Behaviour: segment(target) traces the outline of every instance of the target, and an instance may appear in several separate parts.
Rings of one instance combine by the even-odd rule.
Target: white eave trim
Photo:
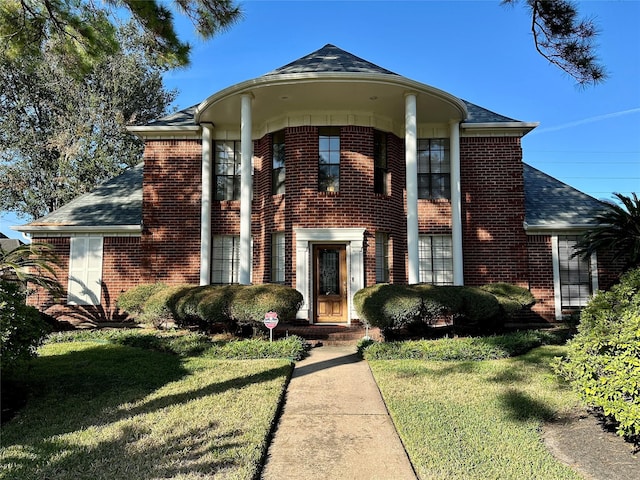
[[[528,235],[533,235],[541,233],[547,234],[551,234],[554,232],[579,231],[584,231],[594,227],[594,224],[578,224],[562,223],[538,225],[533,225],[523,222],[524,229]]]
[[[104,226],[85,226],[63,225],[24,225],[20,226],[12,226],[10,229],[30,234],[37,233],[51,233],[58,234],[63,233],[67,234],[78,233],[92,233],[109,235],[118,234],[140,234],[142,231],[142,227],[138,225]]]
[[[462,122],[460,126],[464,131],[498,131],[507,129],[510,130],[518,130],[523,131],[523,136],[539,126],[539,122],[519,122],[515,121],[513,122],[490,122],[480,123]]]
[[[125,128],[130,132],[141,138],[162,138],[180,136],[197,136],[201,133],[201,128],[199,125],[173,126],[164,125],[162,126],[129,126]]]
[[[250,92],[258,88],[267,87],[275,85],[300,84],[318,82],[369,82],[400,86],[410,90],[414,90],[419,94],[427,94],[441,98],[456,106],[460,113],[460,118],[464,120],[468,117],[468,111],[463,101],[447,92],[399,75],[374,73],[330,72],[324,73],[303,73],[266,75],[233,85],[217,92],[207,98],[196,107],[194,116],[195,122],[199,124],[202,113],[213,105],[229,97]]]

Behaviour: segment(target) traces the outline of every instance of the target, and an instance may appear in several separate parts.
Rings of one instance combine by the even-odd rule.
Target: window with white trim
[[[318,190],[322,192],[338,192],[340,181],[340,127],[323,127],[319,129],[319,158],[318,181]]]
[[[438,139],[418,139],[417,149],[418,159],[418,197],[421,199],[451,199],[450,176],[450,150],[448,137]]]
[[[271,281],[274,283],[284,283],[285,279],[285,232],[274,232],[272,235],[271,258]]]
[[[579,239],[577,236],[558,236],[558,256],[560,280],[560,286],[561,304],[562,308],[573,308],[585,306],[591,297],[593,292],[592,287],[591,261],[580,256],[571,257],[575,250],[575,246]]]
[[[374,193],[379,194],[387,195],[388,193],[387,179],[388,175],[387,140],[387,133],[376,130],[374,132]]]
[[[285,194],[285,131],[281,130],[272,134],[272,194]]]
[[[103,237],[93,236],[88,236],[84,237],[70,237],[69,271],[67,304],[72,305],[100,305],[101,301],[102,281],[103,241]]]
[[[211,279],[213,284],[227,284],[238,283],[240,240],[240,236],[224,235],[214,235],[212,238],[212,266]]]
[[[376,278],[376,283],[389,283],[389,235],[385,232],[376,232],[375,237]]]
[[[419,235],[419,282],[437,285],[453,285],[453,261],[452,238],[448,235]]]
[[[240,200],[241,156],[241,141],[215,141],[215,148],[214,168],[215,176],[215,200]]]

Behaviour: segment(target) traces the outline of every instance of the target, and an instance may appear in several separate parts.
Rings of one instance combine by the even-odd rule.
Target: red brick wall
[[[461,176],[464,270],[465,284],[478,285],[494,282],[507,282],[527,287],[527,241],[523,226],[524,216],[524,192],[522,158],[520,139],[515,137],[461,138]]]
[[[92,323],[118,321],[124,318],[115,305],[121,293],[140,283],[140,237],[103,237],[103,253],[101,306],[78,306],[66,305],[67,300],[66,295],[56,300],[42,288],[36,288],[34,294],[28,297],[28,304],[36,306],[42,311],[60,320],[64,320],[76,324],[87,322]],[[55,269],[58,281],[66,292],[69,278],[68,272],[70,249],[70,237],[33,238],[34,242],[51,244],[60,263]]]
[[[201,163],[202,153],[200,140],[147,140],[144,155],[143,214],[143,231],[141,241],[141,279],[146,283],[161,281],[171,284],[180,283],[199,283],[200,249],[201,173]]]
[[[553,267],[551,237],[547,235],[533,235],[527,237],[529,282],[529,289],[536,299],[536,303],[532,309],[533,314],[543,320],[548,321],[555,321],[555,315]]]

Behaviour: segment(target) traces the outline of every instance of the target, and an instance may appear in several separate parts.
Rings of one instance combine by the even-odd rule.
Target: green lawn
[[[370,364],[386,403],[415,468],[421,479],[508,480],[536,479],[541,480],[577,479],[581,477],[554,459],[541,442],[540,429],[543,422],[578,405],[578,398],[552,373],[549,363],[553,357],[562,355],[565,347],[545,346],[534,350],[522,356],[497,360],[468,361],[372,360]]]
[[[31,396],[26,407],[2,429],[0,456],[0,478],[27,480],[110,479],[252,479],[259,470],[280,400],[292,368],[291,361],[286,359],[244,360],[218,360],[205,356],[189,357],[98,341],[50,343],[43,347],[24,380],[30,385]]]

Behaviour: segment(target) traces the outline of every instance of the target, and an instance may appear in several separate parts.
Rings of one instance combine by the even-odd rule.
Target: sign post
[[[270,342],[274,341],[273,340],[273,329],[277,326],[278,322],[278,316],[276,312],[270,311],[270,312],[265,313],[264,324],[270,331]]]

